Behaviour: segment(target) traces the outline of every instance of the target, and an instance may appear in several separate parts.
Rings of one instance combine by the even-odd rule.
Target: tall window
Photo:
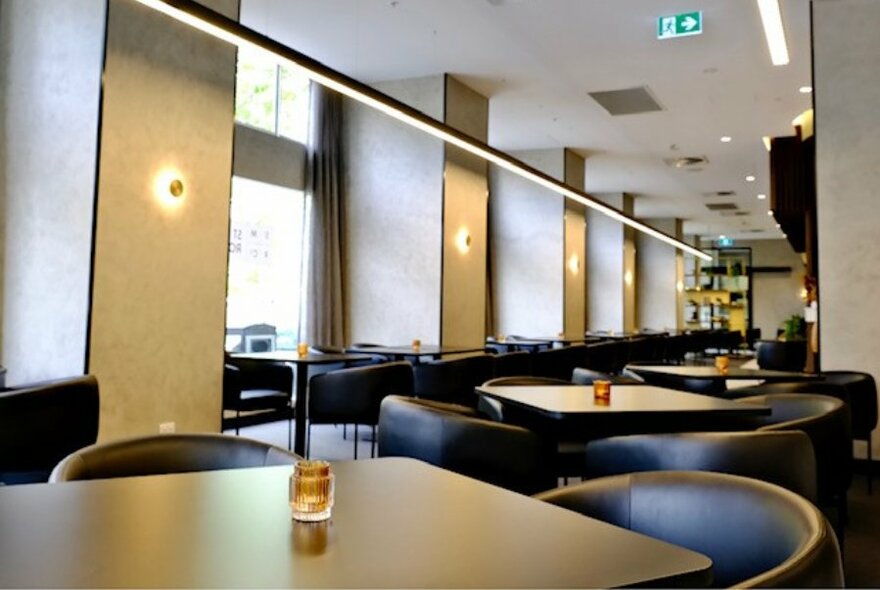
[[[299,71],[292,67],[278,65],[263,54],[252,50],[240,49],[238,55],[238,66],[236,86],[236,104],[235,115],[236,121],[302,143],[306,143],[308,128],[309,96],[309,79]]]
[[[240,351],[279,349],[295,349],[299,334],[302,298],[302,271],[308,242],[305,238],[308,210],[303,191],[233,176],[230,218],[226,349]],[[260,53],[239,49],[235,112],[236,122],[304,144],[307,138],[309,107],[309,80],[295,69],[278,66]],[[269,332],[251,329],[262,324],[268,325]],[[295,162],[292,152],[290,166]]]

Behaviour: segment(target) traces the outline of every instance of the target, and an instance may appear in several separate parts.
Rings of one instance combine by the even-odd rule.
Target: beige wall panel
[[[364,106],[346,100],[344,133],[346,243],[345,249],[347,341],[352,342],[365,341],[393,344],[408,343],[417,338],[426,343],[437,343],[440,336],[442,217],[442,178],[444,147],[442,142]],[[443,76],[378,84],[378,88],[434,116],[442,115]]]
[[[495,330],[498,335],[555,335],[563,330],[563,260],[564,254],[563,227],[564,200],[562,196],[537,186],[497,167],[490,165],[490,237],[492,241]],[[515,152],[515,156],[550,175],[561,178],[564,170],[564,150],[534,150]]]
[[[486,162],[457,148],[446,145],[445,150],[444,181],[442,318],[441,341],[449,345],[480,345],[485,341],[486,259],[488,213],[488,168]],[[488,100],[451,76],[446,76],[445,93],[445,112],[446,122],[457,129],[481,139],[486,139],[488,127]],[[464,234],[470,237],[470,246],[460,243]]]
[[[566,200],[565,205],[564,235],[565,247],[563,272],[564,276],[564,331],[566,336],[573,338],[582,337],[586,328],[586,211],[583,205]],[[585,165],[584,158],[570,150],[566,149],[564,155],[564,181],[575,188],[583,190]]]
[[[626,329],[626,312],[627,296],[625,292],[625,272],[627,264],[634,265],[634,247],[631,238],[627,247],[625,226],[619,222],[593,210],[587,210],[587,312],[588,326],[590,330],[605,330],[622,331]],[[624,209],[627,196],[621,193],[595,195],[598,199],[618,209]]]
[[[235,124],[233,175],[297,190],[305,190],[305,179],[306,146],[284,137],[278,136],[245,125]]]
[[[636,291],[639,279],[636,267],[636,259],[637,249],[635,243],[637,231],[626,225],[623,229],[624,238],[623,251],[624,274],[623,295],[623,331],[631,332],[636,330],[638,322],[636,304]],[[631,214],[632,207],[623,209]]]
[[[100,0],[3,0],[0,10],[0,208],[0,364],[8,368],[7,385],[81,374],[85,368],[85,359],[101,68],[103,53],[105,3]]]
[[[109,9],[94,272],[90,368],[101,384],[101,439],[156,432],[160,422],[174,421],[178,431],[218,431],[220,422],[229,200],[233,134],[235,49],[133,2],[112,0]],[[168,166],[178,167],[186,192],[176,208],[163,206],[152,191],[157,172]],[[235,0],[214,1],[209,4],[234,18],[238,13]]]
[[[676,329],[679,325],[678,317],[683,312],[679,299],[681,295],[677,288],[678,282],[683,279],[683,264],[677,248],[639,231],[636,235],[636,276],[638,280],[636,291],[638,327],[661,330],[668,329]],[[680,239],[681,221],[675,219],[651,219],[643,221],[656,228]]]
[[[841,0],[814,2],[814,96],[816,112],[818,237],[819,249],[819,325],[821,336],[821,360],[823,369],[850,369],[864,371],[880,377],[877,337],[880,321],[877,311],[877,294],[880,290],[880,267],[875,263],[880,246],[876,190],[880,183],[880,119],[877,115],[877,106],[880,102],[880,3],[872,0]],[[875,457],[880,449],[880,438],[874,436]],[[860,454],[865,445],[858,443]]]

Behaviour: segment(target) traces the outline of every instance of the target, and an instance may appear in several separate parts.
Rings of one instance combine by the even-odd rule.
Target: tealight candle
[[[304,342],[300,342],[297,346],[297,353],[299,357],[304,357],[308,355],[308,344]]]
[[[729,357],[725,355],[720,355],[715,357],[715,366],[718,371],[722,374],[727,374],[729,369]]]
[[[611,382],[607,380],[596,380],[593,382],[594,398],[597,402],[609,402],[611,395]]]
[[[418,352],[420,348],[422,342],[418,339],[414,339],[412,342],[412,349]]]
[[[289,501],[293,520],[312,522],[329,519],[334,501],[334,476],[331,472],[330,465],[327,461],[313,460],[300,460],[295,463],[289,484]]]

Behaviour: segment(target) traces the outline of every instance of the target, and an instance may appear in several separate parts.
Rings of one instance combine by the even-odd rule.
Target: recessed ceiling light
[[[756,177],[752,175],[747,175],[745,179],[748,182],[754,182],[756,179]]]
[[[762,194],[758,194],[757,197],[759,200],[763,200],[766,199],[766,194],[760,193]],[[768,214],[772,214],[772,212],[768,212]]]
[[[812,88],[811,86],[803,86],[799,88],[799,92],[803,94],[807,94],[811,93],[813,89]]]
[[[721,142],[726,143],[733,141],[731,140],[733,139],[729,136],[722,136],[720,139]]]
[[[781,224],[777,223],[776,226],[777,228],[781,228]]]
[[[773,215],[773,211],[772,210],[768,210],[767,214],[768,216],[772,216]]]

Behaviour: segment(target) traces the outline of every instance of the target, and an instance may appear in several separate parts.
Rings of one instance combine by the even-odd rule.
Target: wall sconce
[[[631,270],[627,270],[624,274],[624,281],[627,286],[632,286],[633,282],[633,274]]]
[[[185,192],[185,187],[181,174],[178,169],[168,168],[163,168],[156,174],[153,184],[153,190],[154,194],[159,200],[163,207],[168,208],[176,208],[182,205],[183,199]]]
[[[680,280],[676,282],[676,289],[678,293],[682,293],[684,290],[684,286],[683,281]]]
[[[455,243],[456,247],[461,254],[465,254],[469,251],[471,244],[471,237],[468,231],[465,227],[460,228],[455,237]]]
[[[577,275],[580,267],[580,261],[578,255],[576,254],[572,254],[568,261],[567,265],[572,274]]]

